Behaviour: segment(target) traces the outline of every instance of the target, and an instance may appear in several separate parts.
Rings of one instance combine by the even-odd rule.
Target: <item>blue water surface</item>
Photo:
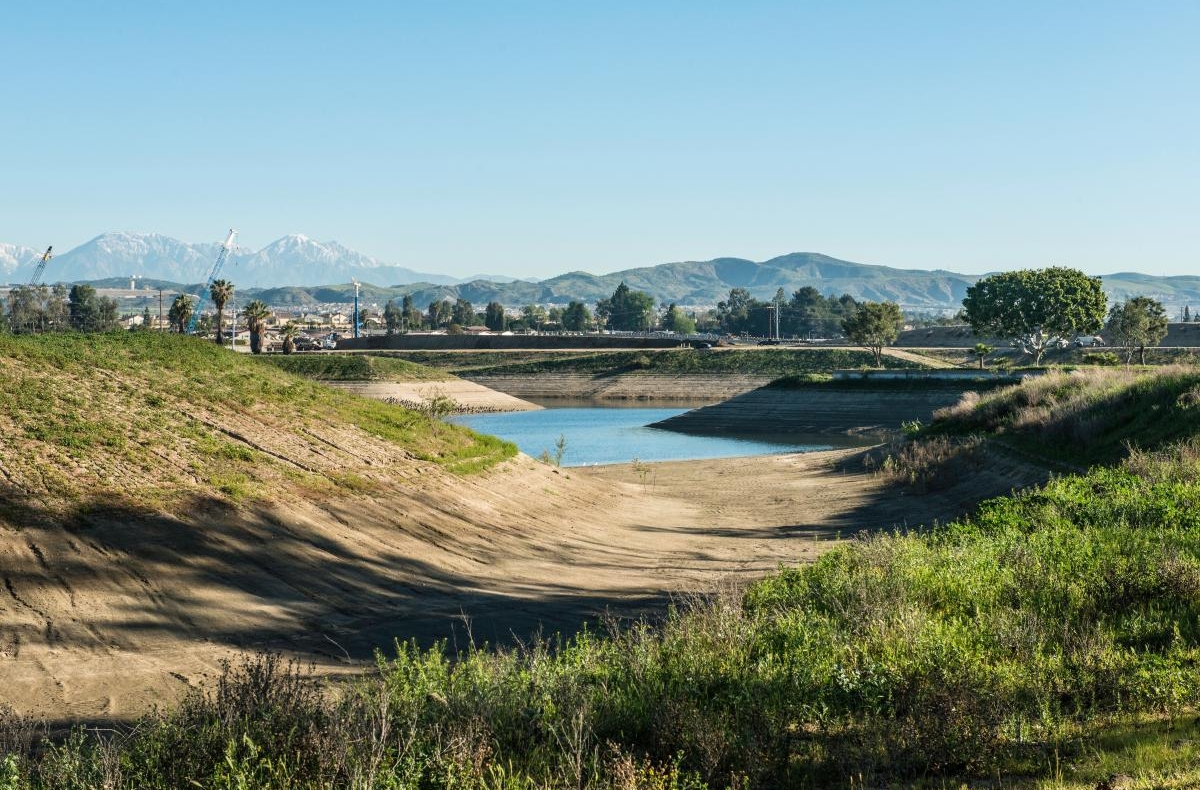
[[[641,461],[691,460],[824,450],[853,445],[859,442],[833,440],[829,437],[789,437],[787,441],[773,442],[732,438],[692,436],[645,426],[687,411],[683,408],[649,408],[567,407],[518,412],[456,416],[449,420],[482,433],[494,435],[513,442],[526,454],[538,458],[545,450],[553,458],[560,435],[565,439],[562,466],[579,466],[630,462],[635,458]]]

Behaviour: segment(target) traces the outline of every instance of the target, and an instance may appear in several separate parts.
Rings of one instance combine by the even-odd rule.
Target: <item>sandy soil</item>
[[[169,700],[217,671],[219,660],[243,650],[280,649],[315,661],[321,671],[353,671],[395,638],[447,639],[453,644],[506,641],[535,631],[572,631],[588,617],[654,615],[673,595],[710,592],[724,580],[747,581],[785,563],[802,562],[856,531],[945,520],[966,510],[974,501],[1038,480],[1039,471],[999,459],[974,478],[938,494],[916,496],[892,489],[854,463],[852,452],[556,470],[523,456],[489,473],[464,480],[423,464],[367,493],[322,500],[311,496],[269,506],[232,508],[216,501],[200,508],[190,522],[150,513],[99,509],[76,524],[36,524],[0,537],[4,576],[0,594],[0,702],[57,721],[130,717]]]
[[[505,393],[460,378],[448,378],[444,380],[430,381],[396,382],[384,381],[325,382],[330,386],[362,396],[399,402],[424,403],[439,395],[450,398],[470,411],[521,411],[538,409],[542,407]]]

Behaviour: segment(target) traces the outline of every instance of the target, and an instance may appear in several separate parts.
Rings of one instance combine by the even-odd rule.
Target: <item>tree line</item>
[[[585,303],[573,301],[566,307],[545,307],[533,304],[523,306],[518,317],[511,317],[503,305],[494,301],[489,303],[479,312],[469,300],[459,298],[454,301],[440,300],[430,302],[426,310],[417,309],[411,296],[406,294],[398,305],[394,299],[388,301],[382,313],[384,327],[388,335],[414,331],[445,329],[452,332],[473,326],[485,326],[492,331],[560,329],[571,331],[586,331],[597,328],[592,313]]]
[[[514,317],[495,300],[479,311],[466,299],[432,301],[423,312],[408,294],[399,303],[389,299],[382,316],[388,334],[427,329],[455,331],[470,326],[486,326],[489,330],[642,331],[658,328],[684,335],[700,332],[821,338],[842,336],[873,351],[878,366],[883,348],[895,342],[906,318],[896,302],[860,302],[850,295],[823,295],[811,285],[798,289],[788,299],[781,287],[770,302],[755,299],[746,288],[735,288],[714,309],[691,314],[672,303],[656,311],[654,297],[621,282],[612,295],[597,302],[594,313],[582,302],[572,300],[566,308],[526,304]],[[1104,330],[1108,344],[1125,349],[1128,363],[1136,352],[1144,365],[1146,348],[1155,346],[1166,336],[1168,319],[1164,305],[1150,297],[1138,296],[1109,306],[1098,278],[1064,266],[999,273],[981,279],[968,289],[960,316],[980,336],[1006,339],[1040,365],[1046,351],[1066,346],[1072,336]],[[5,328],[14,333],[57,331],[111,331],[119,326],[118,302],[99,295],[91,285],[22,285],[11,290],[4,306]],[[251,351],[260,354],[270,309],[260,300],[252,300],[241,312],[249,330]],[[203,329],[215,328],[214,341],[224,343],[224,310],[236,286],[222,278],[208,287],[217,318]],[[181,333],[187,331],[195,308],[190,294],[177,294],[168,313],[172,328]],[[299,327],[292,322],[282,328],[284,352],[293,351]],[[981,342],[973,349],[981,365],[992,348]]]
[[[50,285],[23,285],[11,289],[4,306],[5,325],[9,331],[16,334],[68,330],[92,332],[113,330],[119,325],[118,303],[110,297],[100,297],[91,285],[74,285],[68,290],[64,284]]]

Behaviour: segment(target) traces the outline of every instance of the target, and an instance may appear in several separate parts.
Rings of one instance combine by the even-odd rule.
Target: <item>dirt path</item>
[[[1039,472],[1004,458],[949,491],[918,497],[892,488],[854,463],[852,452],[556,470],[523,456],[486,475],[463,479],[427,466],[368,493],[323,501],[302,498],[269,506],[232,509],[214,502],[196,523],[110,508],[74,524],[34,524],[3,539],[4,577],[0,592],[5,641],[0,647],[0,702],[57,720],[129,717],[171,698],[216,673],[219,660],[243,650],[278,648],[316,661],[321,671],[352,671],[395,638],[497,642],[542,631],[573,631],[585,618],[660,614],[669,596],[710,591],[723,580],[745,581],[785,563],[802,562],[857,531],[944,520],[965,511],[975,501],[1036,480]]]

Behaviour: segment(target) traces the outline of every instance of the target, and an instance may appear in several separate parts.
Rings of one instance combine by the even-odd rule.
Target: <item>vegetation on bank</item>
[[[1096,369],[1055,372],[1025,379],[1020,385],[979,394],[937,414],[935,422],[925,433],[948,435],[984,433],[1038,456],[1080,465],[1114,462],[1127,454],[1127,448],[1154,448],[1179,439],[1200,435],[1200,370],[1193,367],[1174,366],[1149,369]]]
[[[1112,771],[1155,771],[1179,783],[1197,779],[1194,712],[1200,697],[1200,457],[1191,447],[1175,453],[1139,454],[1133,464],[1055,480],[1042,489],[986,503],[974,517],[926,533],[863,535],[808,566],[783,570],[738,594],[673,609],[663,622],[502,650],[478,648],[451,660],[442,646],[425,651],[401,642],[374,674],[340,693],[321,693],[268,657],[234,669],[210,692],[118,734],[77,735],[58,746],[34,754],[12,721],[0,741],[8,746],[7,787],[495,788],[872,787],[937,778],[1005,777],[1005,787],[1045,780],[1045,786],[1092,787]],[[1156,746],[1118,755],[1147,717],[1156,722]],[[1154,765],[1136,762],[1142,753],[1153,754]]]
[[[0,723],[0,787],[428,788],[687,788],[944,786],[969,779],[1001,780],[1004,787],[1093,788],[1116,772],[1133,775],[1133,787],[1185,788],[1200,783],[1200,488],[1200,445],[1191,413],[1200,375],[1180,370],[1150,376],[1043,377],[964,405],[944,416],[946,429],[1014,434],[1020,426],[1061,424],[1111,411],[1106,448],[1122,447],[1118,434],[1140,441],[1121,464],[1052,480],[1042,488],[987,502],[972,517],[934,529],[858,536],[807,566],[784,569],[744,590],[676,606],[661,620],[556,640],[534,639],[513,649],[472,648],[452,659],[443,645],[426,650],[400,641],[372,674],[342,689],[320,689],[272,656],[230,668],[213,689],[123,731],[76,735],[42,751],[29,748],[28,729],[11,716]],[[1135,421],[1142,409],[1157,413],[1155,420]]]
[[[290,373],[319,381],[436,381],[448,378],[444,372],[399,358],[358,354],[323,353],[300,355],[268,355],[263,357],[264,361]]]
[[[234,500],[293,496],[297,487],[323,489],[341,468],[307,467],[289,460],[331,430],[389,443],[412,455],[463,473],[487,467],[515,454],[514,446],[401,408],[347,394],[285,372],[257,358],[237,354],[200,339],[164,333],[132,332],[80,334],[67,332],[36,335],[0,335],[0,439],[9,485],[68,503],[110,488],[126,501],[170,510],[199,492]]]
[[[825,373],[840,369],[873,367],[874,358],[871,352],[853,349],[793,348],[757,348],[712,350],[674,349],[584,353],[548,352],[544,353],[468,352],[441,353],[435,352],[404,352],[398,355],[412,362],[446,369],[460,375],[517,375],[572,374],[596,376],[626,373],[755,375],[777,377]],[[886,369],[919,369],[921,364],[885,355],[881,362]]]

